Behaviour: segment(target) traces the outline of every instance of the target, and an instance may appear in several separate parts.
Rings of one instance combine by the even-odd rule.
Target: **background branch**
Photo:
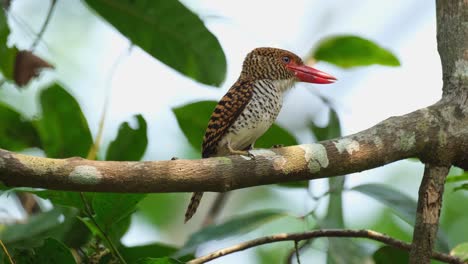
[[[436,238],[439,224],[439,218],[442,205],[442,201],[445,179],[449,171],[449,167],[445,166],[442,167],[426,164],[422,181],[420,186],[417,211],[413,237],[412,248],[410,252],[410,263],[429,263]]]
[[[186,264],[198,264],[207,262],[216,258],[261,245],[283,241],[297,241],[322,237],[337,237],[360,238],[366,238],[382,242],[393,247],[408,251],[412,248],[410,244],[371,230],[352,230],[330,229],[324,229],[322,230],[318,230],[301,233],[285,233],[262,237],[245,242],[223,249],[214,252],[196,259],[191,260]],[[430,255],[434,259],[449,263],[463,264],[463,261],[456,257],[437,252],[435,252]]]

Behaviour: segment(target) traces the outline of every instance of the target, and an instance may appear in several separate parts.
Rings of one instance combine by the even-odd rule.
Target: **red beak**
[[[294,72],[296,77],[301,81],[304,82],[322,84],[327,84],[334,83],[337,79],[331,75],[330,75],[326,73],[305,65],[286,65],[286,67]]]

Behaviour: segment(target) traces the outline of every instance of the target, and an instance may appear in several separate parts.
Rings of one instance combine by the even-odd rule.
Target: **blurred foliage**
[[[381,202],[387,206],[394,211],[394,213],[398,216],[404,221],[413,226],[416,218],[417,201],[395,189],[393,189],[382,184],[364,184],[353,187],[351,190],[357,191],[367,195]],[[438,231],[438,235],[436,243],[436,248],[441,251],[448,252],[449,248],[447,239],[442,227],[440,227]]]
[[[164,258],[144,258],[137,261],[136,264],[181,264],[184,262],[181,262],[175,259],[166,257],[162,257]]]
[[[329,178],[329,191],[320,197],[310,196],[316,203],[327,200],[325,215],[317,215],[315,207],[300,218],[283,211],[256,208],[253,212],[224,217],[223,222],[197,230],[185,240],[183,247],[170,245],[165,242],[153,242],[147,245],[129,246],[122,244],[122,238],[136,217],[142,217],[160,231],[164,240],[186,235],[182,229],[182,214],[186,204],[182,194],[149,194],[83,193],[23,188],[9,188],[0,184],[0,195],[13,195],[17,192],[29,192],[52,203],[52,209],[29,216],[25,221],[0,224],[0,237],[17,263],[75,263],[72,250],[79,249],[85,260],[105,252],[98,260],[100,264],[116,261],[110,252],[114,246],[127,263],[178,263],[192,259],[198,246],[210,242],[250,234],[257,230],[270,231],[269,225],[275,225],[282,232],[323,228],[347,228],[342,205],[345,177]],[[186,76],[204,84],[219,86],[223,82],[226,72],[226,59],[218,40],[205,26],[198,16],[177,1],[85,0],[86,4],[132,42],[152,56]],[[19,112],[20,106],[0,104],[0,147],[20,152],[28,147],[42,149],[47,157],[62,158],[75,156],[86,157],[93,143],[88,123],[77,100],[61,84],[55,83],[38,90],[39,113],[38,117],[26,118]],[[377,64],[391,66],[401,65],[395,55],[375,43],[357,36],[332,36],[321,41],[312,54],[317,59],[345,68]],[[375,216],[371,228],[406,241],[411,237],[411,226],[414,222],[416,202],[396,189],[382,184],[365,184],[350,189],[379,200],[387,209]],[[334,239],[306,240],[299,252],[318,249],[327,254],[327,263],[399,263],[407,261],[407,253],[385,246],[369,250],[369,245],[353,239]],[[468,254],[466,223],[468,219],[468,212],[459,205],[466,197],[465,192],[445,192],[438,247],[466,259]],[[147,124],[142,115],[134,115],[138,126],[133,129],[127,121],[121,124],[116,136],[105,152],[105,160],[137,161],[142,159],[148,145]],[[174,108],[173,112],[189,144],[199,153],[204,133],[211,114],[216,105],[216,101],[200,101]],[[7,41],[10,31],[3,9],[0,13],[0,71],[7,81],[12,79],[17,49],[13,46],[8,48]],[[256,143],[256,148],[269,148],[275,145],[297,145],[296,137],[275,123]],[[341,136],[339,115],[331,106],[328,123],[324,128],[310,122],[309,128],[317,141],[332,139]],[[279,243],[258,249],[259,262],[271,263],[293,254],[294,243]],[[468,173],[450,175],[446,181],[456,189],[468,189]],[[251,203],[252,198],[264,201],[274,194],[272,188],[264,187],[268,192],[258,191],[250,196],[241,198],[243,203]],[[284,183],[278,186],[294,187],[297,192],[308,192],[308,181]],[[0,250],[0,264],[9,262]]]
[[[108,1],[90,0],[85,0],[88,5],[134,43],[157,59],[185,75],[205,84],[219,86],[225,78],[226,70],[226,61],[224,53],[217,39],[204,25],[200,18],[176,0],[156,1],[148,1],[112,0]]]
[[[315,60],[324,61],[334,64],[343,68],[350,68],[360,66],[366,66],[376,64],[388,66],[399,66],[400,64],[399,60],[389,51],[383,48],[371,41],[357,36],[346,35],[344,36],[336,36],[327,38],[321,41],[315,49],[312,56]]]
[[[40,103],[42,112],[42,116],[37,122],[37,124],[43,148],[49,158],[64,158],[76,156],[82,157],[86,156],[92,144],[92,136],[85,118],[78,103],[71,94],[58,84],[53,85],[42,91],[40,95]]]
[[[233,217],[229,220],[221,224],[212,226],[208,226],[193,234],[190,237],[178,254],[184,255],[193,251],[202,243],[214,240],[219,240],[231,236],[242,234],[254,230],[260,226],[279,218],[287,216],[286,213],[278,211],[259,211],[251,213]]]
[[[70,251],[65,245],[60,242],[56,240],[51,238],[47,238],[44,243],[44,245],[36,250],[36,255],[34,263],[40,264],[63,263],[75,263],[75,259]]]
[[[372,255],[375,264],[385,264],[404,263],[408,263],[409,255],[410,254],[406,251],[388,246],[384,246],[380,248]]]
[[[107,150],[106,156],[106,160],[117,161],[136,161],[140,160],[143,156],[145,152],[148,142],[147,133],[147,125],[142,115],[136,115],[135,117],[138,122],[138,128],[134,129],[130,127],[128,122],[125,122],[120,126],[118,134],[115,140],[111,142]]]
[[[13,80],[13,75],[15,60],[16,55],[18,51],[15,47],[9,49],[7,42],[10,31],[5,14],[2,9],[0,12],[0,67],[0,71],[4,78],[8,80]]]
[[[454,256],[456,256],[465,261],[468,261],[468,242],[457,245],[455,248],[453,248],[450,253],[450,254]]]
[[[18,151],[22,150],[26,148],[37,147],[41,147],[41,146],[37,130],[33,125],[31,121],[28,120],[19,113],[14,110],[8,106],[0,102],[0,147],[6,149],[14,151]]]

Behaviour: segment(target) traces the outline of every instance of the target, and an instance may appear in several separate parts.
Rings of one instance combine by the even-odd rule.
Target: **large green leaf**
[[[357,191],[369,196],[377,200],[392,209],[393,212],[403,220],[412,226],[414,226],[416,215],[417,202],[412,198],[405,194],[395,189],[386,186],[382,184],[364,184],[353,187],[351,190]],[[446,236],[440,227],[437,238],[436,243],[437,248],[446,253],[449,250],[448,243]]]
[[[62,158],[75,156],[86,157],[89,150],[93,142],[91,134],[86,120],[77,101],[63,88],[59,84],[55,84],[41,92],[40,100],[42,111],[42,117],[38,122],[39,132],[43,147],[48,157],[58,158]]]
[[[2,8],[0,11],[0,67],[0,71],[5,78],[9,80],[13,79],[14,66],[16,55],[18,51],[15,47],[11,48],[7,47],[7,40],[10,33],[5,14]]]
[[[270,222],[279,218],[287,216],[285,212],[274,211],[270,210],[266,210],[264,211],[259,211],[238,216],[231,219],[221,224],[213,226],[209,226],[191,235],[189,239],[184,246],[178,253],[180,255],[185,255],[194,251],[196,247],[205,242],[213,240],[219,240],[224,238],[249,232],[262,225]]]
[[[179,125],[192,147],[198,150],[201,148],[203,137],[211,115],[217,104],[215,101],[201,101],[192,103],[172,109],[176,117]],[[297,143],[296,139],[288,132],[284,129],[274,123],[271,128],[261,137],[257,141],[255,147],[269,148],[276,144],[291,145],[296,145]]]
[[[136,209],[137,204],[145,197],[145,194],[129,194],[107,193],[96,193],[93,198],[92,203],[92,207],[95,213],[95,219],[101,228],[114,239],[118,240],[123,235],[124,235],[128,228],[130,223],[130,216]]]
[[[458,245],[450,251],[450,255],[456,256],[457,257],[465,261],[468,261],[468,242],[466,242]]]
[[[86,0],[89,6],[95,10],[118,30],[135,44],[159,60],[183,74],[205,84],[219,86],[225,78],[226,68],[226,60],[222,49],[217,39],[204,25],[200,18],[176,0],[154,1],[108,0]]]
[[[275,145],[282,145],[287,146],[298,145],[297,141],[293,135],[292,135],[286,130],[278,125],[274,124],[267,130],[267,132],[263,135],[256,141],[255,146],[257,148],[270,148]]]
[[[459,175],[454,175],[447,177],[446,182],[447,183],[457,182],[464,181],[468,181],[468,171],[465,171],[463,174]]]
[[[76,263],[74,258],[69,248],[60,242],[52,238],[48,238],[41,247],[35,250],[36,256],[34,263],[41,264],[51,264],[68,263],[66,264]]]
[[[21,150],[25,148],[34,147],[40,147],[40,142],[38,134],[35,128],[31,122],[26,120],[21,114],[12,109],[6,105],[0,103],[0,148],[7,149],[13,151],[17,151]]]
[[[330,37],[321,41],[315,49],[312,55],[315,59],[328,62],[344,68],[349,68],[359,66],[366,66],[376,64],[391,66],[399,66],[400,64],[399,60],[389,51],[383,48],[371,41],[357,36],[347,35],[341,35],[339,36]]]
[[[217,103],[214,101],[201,101],[192,103],[181,106],[182,107],[172,108],[178,122],[179,126],[185,135],[192,147],[196,149],[196,150],[200,150],[202,145],[203,137],[209,121],[211,115],[215,108]]]
[[[414,225],[417,203],[414,199],[403,193],[395,189],[386,186],[382,184],[364,184],[353,187],[351,190],[357,191],[373,198],[384,204],[393,210],[395,214],[403,220],[411,225]]]
[[[159,243],[153,243],[153,244],[131,247],[119,247],[119,251],[124,258],[127,262],[132,263],[142,258],[143,256],[149,258],[161,258],[172,255],[178,251],[178,248],[172,246]],[[186,261],[193,258],[193,255],[190,255],[180,258],[180,260]]]
[[[403,250],[388,246],[383,246],[374,252],[373,256],[372,256],[375,263],[376,264],[387,264],[404,263],[408,263],[409,256],[408,252]]]
[[[333,108],[330,108],[329,120],[327,126],[323,127],[320,127],[311,122],[309,126],[317,141],[321,141],[329,139],[337,138],[337,137],[341,136],[341,129],[340,122],[338,116],[336,112]]]
[[[134,129],[130,127],[128,122],[125,122],[120,126],[118,134],[115,140],[110,143],[106,156],[106,160],[123,161],[136,161],[140,160],[145,152],[147,145],[148,141],[147,134],[147,125],[145,120],[142,115],[137,115],[135,116],[138,121],[138,128]]]

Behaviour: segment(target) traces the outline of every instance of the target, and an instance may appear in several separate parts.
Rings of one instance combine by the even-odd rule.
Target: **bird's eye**
[[[290,57],[286,56],[283,56],[282,59],[283,62],[287,64],[290,63],[291,60]]]

